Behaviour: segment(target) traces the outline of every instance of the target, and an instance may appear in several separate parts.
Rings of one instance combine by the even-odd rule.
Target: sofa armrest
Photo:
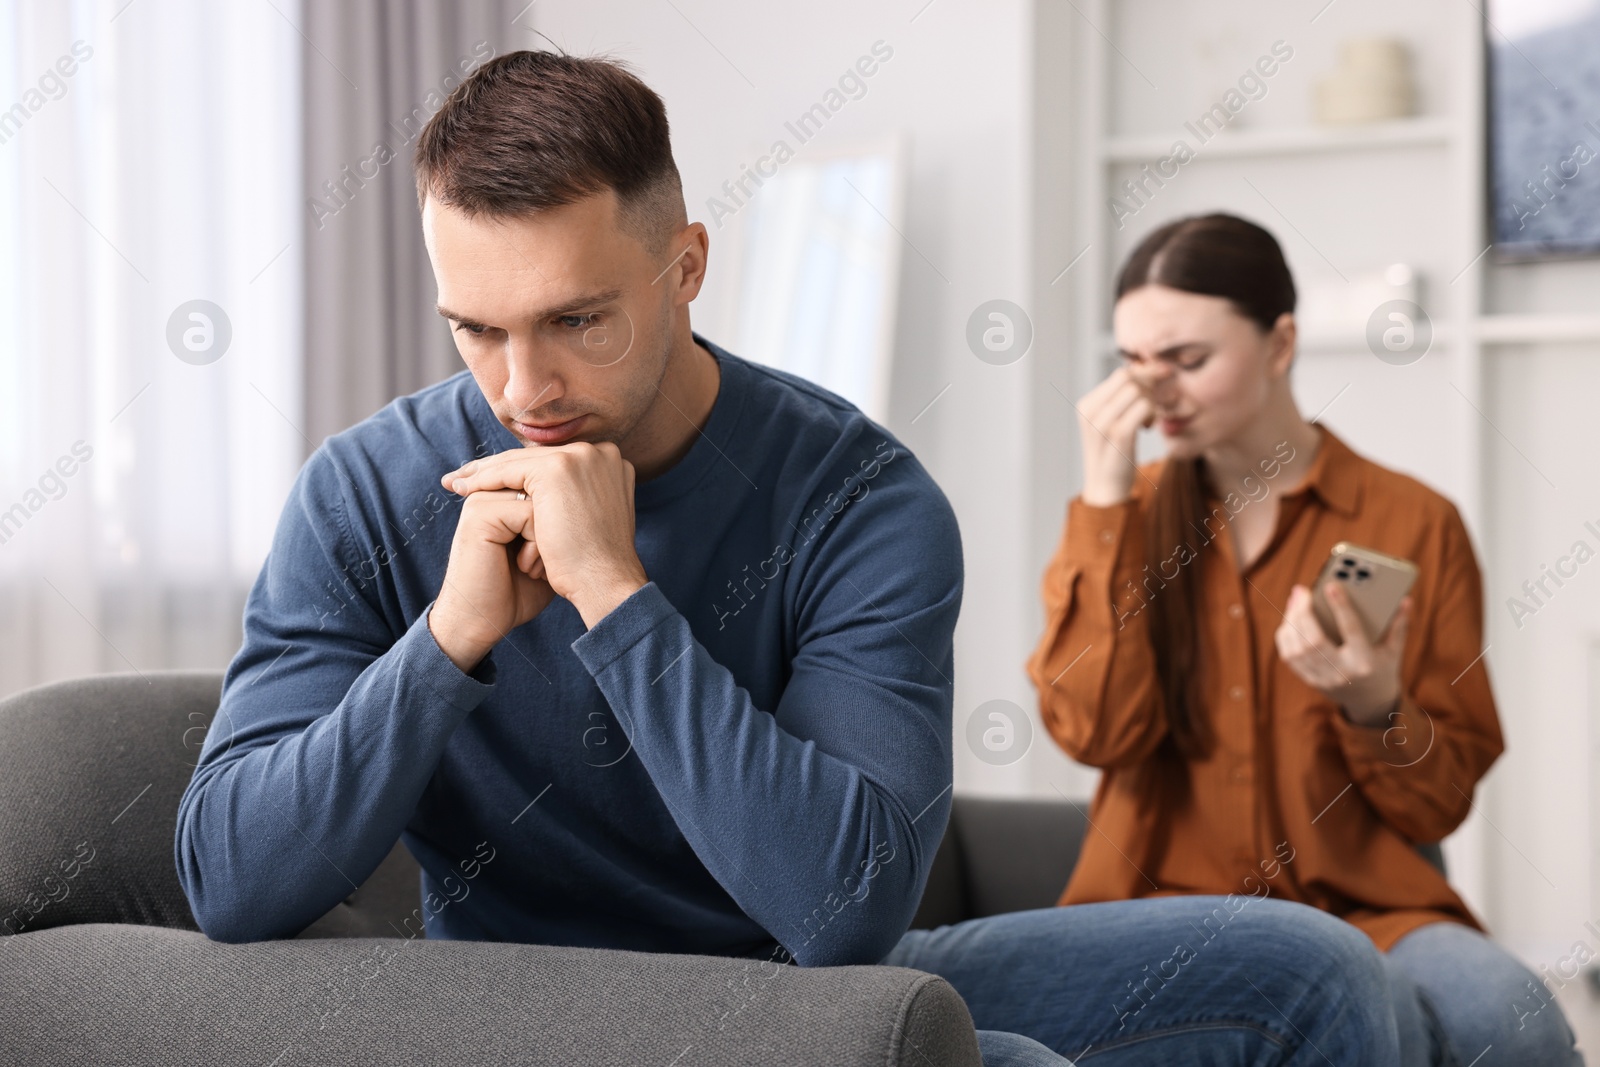
[[[474,1065],[688,1064],[735,1067],[760,1062],[839,1067],[852,1064],[981,1067],[973,1025],[964,1002],[944,979],[899,967],[804,968],[754,960],[501,943],[368,938],[301,939],[229,945],[190,931],[119,924],[82,924],[39,930],[0,939],[0,995],[7,1021],[0,1029],[0,1061],[41,1065],[113,1062],[124,1064],[385,1064],[399,1062]]]

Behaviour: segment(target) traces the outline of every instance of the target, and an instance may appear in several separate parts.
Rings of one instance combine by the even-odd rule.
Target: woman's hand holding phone
[[[1379,641],[1370,640],[1344,586],[1330,579],[1322,590],[1341,632],[1342,645],[1330,640],[1314,614],[1310,588],[1297,584],[1292,587],[1284,618],[1274,636],[1279,657],[1305,682],[1341,706],[1352,722],[1370,726],[1385,725],[1401,694],[1400,665],[1413,605],[1411,596],[1405,596]]]
[[[1155,418],[1155,409],[1146,386],[1124,364],[1084,396],[1077,405],[1084,460],[1083,502],[1095,506],[1113,506],[1128,499],[1137,471],[1134,456],[1136,436],[1139,428],[1151,426]]]

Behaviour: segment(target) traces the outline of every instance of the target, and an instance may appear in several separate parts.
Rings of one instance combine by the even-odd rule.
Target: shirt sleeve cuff
[[[1089,505],[1079,496],[1070,500],[1068,512],[1066,556],[1081,566],[1106,571],[1112,570],[1120,558],[1136,558],[1142,549],[1142,529],[1136,520],[1139,513],[1137,503],[1132,499],[1111,505]]]
[[[1407,695],[1402,695],[1395,708],[1384,721],[1374,725],[1364,725],[1351,721],[1342,710],[1336,709],[1334,719],[1340,745],[1352,770],[1389,766],[1403,768],[1419,762],[1433,744],[1434,724],[1426,712]]]
[[[653,580],[636,591],[571,644],[571,648],[592,676],[598,677],[604,670],[638,644],[664,620],[677,612]]]
[[[1090,580],[1096,587],[1103,581],[1110,586],[1113,600],[1122,602],[1118,614],[1136,610],[1143,602],[1134,589],[1139,584],[1145,564],[1144,533],[1139,505],[1133,498],[1111,505],[1089,505],[1079,496],[1070,500],[1065,557],[1074,568],[1091,576]]]
[[[461,671],[439,646],[429,627],[429,618],[434,604],[430,603],[396,645],[403,658],[403,662],[419,680],[450,706],[461,711],[470,711],[487,697],[497,677],[497,669],[490,654],[485,656],[470,674]]]

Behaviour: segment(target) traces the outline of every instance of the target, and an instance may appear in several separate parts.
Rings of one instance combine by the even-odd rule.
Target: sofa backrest
[[[1055,905],[1073,870],[1088,826],[1086,805],[1050,798],[994,798],[960,795],[953,798],[950,822],[936,857],[912,928],[926,929],[976,918]]]
[[[177,878],[174,851],[177,807],[220,699],[222,671],[160,671],[96,676],[31,689],[0,701],[0,935],[98,921],[198,930]],[[954,798],[951,817],[912,926],[921,928],[1054,904],[1069,878],[1088,827],[1085,805],[1052,799],[962,797]],[[389,856],[358,890],[301,933],[300,937],[401,936],[394,923],[420,905],[420,868],[405,847],[397,842]],[[1418,846],[1441,870],[1444,864],[1437,845]]]
[[[198,930],[177,878],[174,851],[177,808],[220,700],[221,671],[153,671],[96,676],[43,686],[0,700],[0,934],[97,921]],[[992,800],[962,796],[958,798],[918,915],[918,926],[1053,904],[1070,871],[1082,833],[1082,813],[1061,802]],[[390,855],[359,889],[302,933],[302,937],[399,936],[394,924],[420,904],[420,869],[408,850],[398,841]]]
[[[102,922],[198,930],[176,872],[174,844],[178,803],[190,779],[221,695],[221,671],[154,671],[96,676],[34,688],[0,701],[0,935],[67,925]],[[420,869],[399,842],[364,885],[298,936],[305,937],[403,936],[395,928],[420,905]]]
[[[220,696],[221,674],[212,670],[95,676],[26,690],[0,702],[0,935],[88,922],[117,922],[198,930],[177,877],[174,858],[175,813]]]

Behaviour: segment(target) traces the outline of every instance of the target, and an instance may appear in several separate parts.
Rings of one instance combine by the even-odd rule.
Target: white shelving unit
[[[1242,130],[1224,129],[1204,145],[1203,158],[1231,158],[1313,154],[1389,148],[1428,147],[1448,147],[1455,128],[1448,120],[1423,116],[1341,129],[1302,128],[1278,130],[1248,129]],[[1170,150],[1172,139],[1158,136],[1111,137],[1102,147],[1102,158],[1109,163],[1141,163],[1158,158]]]

